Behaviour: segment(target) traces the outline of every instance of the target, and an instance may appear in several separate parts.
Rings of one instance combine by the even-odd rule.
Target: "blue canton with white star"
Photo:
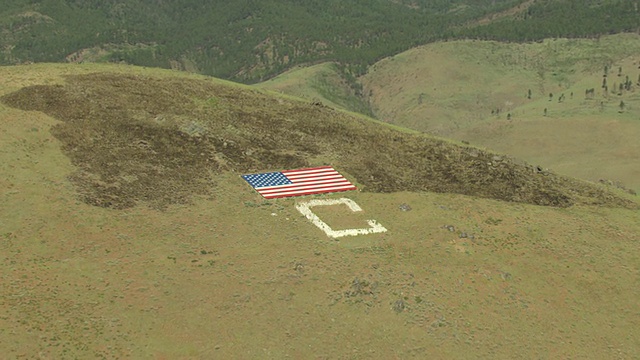
[[[241,176],[254,188],[258,188],[270,186],[287,185],[292,183],[285,175],[280,172],[273,172],[269,173],[256,174],[244,175]]]

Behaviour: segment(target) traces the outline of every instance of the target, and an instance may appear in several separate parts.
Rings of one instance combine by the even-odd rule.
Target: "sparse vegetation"
[[[193,196],[209,196],[219,174],[228,171],[243,173],[269,169],[284,169],[320,165],[331,159],[331,163],[354,177],[364,191],[383,193],[402,191],[450,192],[517,202],[563,207],[579,204],[633,207],[638,205],[591,185],[560,176],[538,173],[532,168],[478,149],[459,147],[442,140],[399,131],[319,105],[280,99],[226,85],[205,81],[124,76],[107,73],[69,76],[66,85],[30,86],[1,98],[3,103],[20,109],[41,111],[63,121],[52,130],[77,170],[71,177],[85,202],[94,205],[113,208],[129,208],[141,201],[159,209],[171,204],[188,203]],[[185,125],[195,123],[205,130],[193,135],[183,130]],[[215,108],[196,106],[213,96],[220,101]]]
[[[640,179],[631,163],[640,156],[635,143],[640,134],[637,88],[626,80],[637,77],[640,42],[637,34],[622,34],[593,40],[558,39],[529,44],[510,44],[493,42],[469,41],[437,43],[418,48],[396,56],[396,61],[383,60],[372,67],[370,72],[361,78],[374,114],[385,121],[418,130],[466,141],[532,162],[543,164],[559,173],[568,174],[594,182],[603,177],[613,176],[637,191],[640,190]],[[608,88],[602,88],[604,67],[611,75],[606,80]],[[424,78],[414,78],[417,73],[429,78],[429,86],[425,86]],[[518,121],[505,122],[508,112]],[[625,102],[625,110],[618,114],[620,101]],[[532,89],[532,99],[522,96]],[[464,86],[459,86],[455,79],[464,80]],[[617,78],[618,69],[622,67],[622,76]],[[426,101],[418,103],[420,93]]]
[[[500,156],[422,136],[403,136],[383,126],[320,106],[189,74],[127,66],[40,64],[0,68],[0,98],[25,101],[19,106],[43,109],[24,111],[0,102],[0,220],[0,326],[0,353],[10,358],[239,358],[339,358],[348,355],[357,358],[513,358],[514,354],[532,359],[553,354],[559,358],[638,358],[639,341],[628,335],[636,331],[639,316],[632,311],[638,300],[637,274],[630,264],[636,263],[640,216],[637,210],[591,206],[554,208],[432,191],[354,192],[324,197],[349,197],[363,207],[362,219],[375,219],[389,228],[389,233],[360,236],[335,242],[302,218],[293,205],[303,199],[279,199],[265,203],[234,171],[249,163],[225,156],[224,143],[216,151],[220,171],[212,171],[211,193],[158,210],[144,206],[146,199],[127,209],[102,208],[78,201],[78,188],[68,178],[82,167],[75,159],[90,159],[72,154],[63,135],[69,124],[79,125],[88,140],[105,127],[99,119],[158,128],[141,134],[169,140],[178,133],[208,143],[212,129],[244,151],[274,145],[273,151],[286,142],[269,132],[267,124],[301,131],[286,136],[312,136],[305,131],[327,126],[342,142],[353,141],[369,150],[377,148],[353,133],[377,139],[376,146],[390,146],[408,161],[390,170],[459,161],[455,151],[466,151],[480,162],[499,161]],[[357,178],[344,157],[360,157],[357,145],[343,145],[336,152],[324,151],[307,159],[310,163],[332,162],[351,179]],[[141,156],[144,146],[132,151],[130,164],[112,157],[112,174],[117,169],[147,171]],[[88,150],[117,151],[126,134],[110,134],[107,143]],[[178,107],[152,114],[168,97],[178,99]],[[384,164],[399,160],[376,150],[373,159]],[[65,100],[77,102],[79,111],[65,110],[60,103]],[[405,150],[420,150],[418,139],[433,148],[412,155]],[[151,139],[145,139],[149,150],[165,149]],[[251,154],[246,157],[268,162],[268,156]],[[541,103],[559,109],[540,92]],[[159,162],[171,170],[174,156]],[[259,131],[260,137],[242,142],[252,131]],[[194,122],[207,131],[192,133]],[[223,131],[208,127],[219,123],[227,126]],[[439,172],[442,181],[449,182],[448,173]],[[402,211],[401,204],[411,204],[411,211]],[[206,104],[213,96],[218,100],[211,107]],[[62,116],[77,114],[71,122]],[[307,156],[304,147],[295,154]],[[521,90],[514,95],[524,101]],[[87,149],[81,140],[77,149]]]
[[[205,73],[247,82],[267,79],[297,64],[334,61],[292,71],[254,88],[183,73],[125,66],[40,64],[0,69],[0,347],[6,358],[342,358],[514,358],[640,358],[640,342],[632,336],[640,319],[634,311],[638,301],[636,262],[640,228],[637,193],[638,121],[638,38],[633,33],[614,37],[600,35],[640,29],[637,1],[589,0],[460,0],[328,1],[244,1],[39,1],[13,0],[0,7],[0,64],[47,61],[132,63]],[[326,206],[316,214],[336,228],[359,227],[376,218],[390,232],[332,241],[295,211],[296,199],[263,200],[237,176],[247,172],[332,164],[360,187],[347,194],[366,210],[357,214]],[[510,157],[335,110],[339,108],[369,114],[371,104],[381,120],[460,139],[545,165],[534,167]],[[425,42],[459,38],[541,42],[526,44],[469,41],[432,44],[434,51],[416,58],[429,65],[410,69],[413,54],[401,54],[368,68],[377,60]],[[384,78],[378,87],[365,73],[383,71],[389,61],[409,72]],[[546,166],[597,181],[596,185],[557,174]],[[558,39],[541,41],[546,37],[595,37],[598,41]],[[306,98],[273,95],[264,88]]]

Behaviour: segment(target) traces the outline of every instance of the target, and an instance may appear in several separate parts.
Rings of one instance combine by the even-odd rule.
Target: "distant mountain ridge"
[[[606,32],[628,31],[639,27],[632,11],[635,2],[613,1],[600,2],[552,1],[538,1],[512,16],[500,17],[499,21],[473,23],[531,2],[522,0],[447,0],[435,1],[419,0],[377,1],[343,0],[266,1],[244,0],[231,2],[186,0],[172,1],[96,1],[10,0],[0,10],[0,64],[8,65],[29,62],[123,62],[137,65],[180,69],[248,83],[264,80],[297,64],[331,61],[339,62],[347,78],[365,73],[367,66],[382,58],[434,40],[473,37],[512,40],[531,40],[549,36],[591,36]],[[579,16],[587,16],[580,21],[568,18],[566,9]],[[605,20],[600,19],[602,14],[609,14]]]

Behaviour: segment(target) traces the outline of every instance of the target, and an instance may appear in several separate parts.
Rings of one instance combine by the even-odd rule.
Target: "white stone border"
[[[337,238],[347,236],[354,236],[368,234],[387,232],[387,229],[380,224],[375,220],[366,220],[370,227],[368,228],[338,230],[334,230],[327,224],[320,219],[311,209],[313,206],[325,206],[341,204],[347,205],[351,211],[356,212],[362,211],[362,208],[352,200],[347,198],[341,198],[339,199],[316,199],[301,203],[296,204],[296,209],[301,213],[315,225],[326,233],[328,237]]]

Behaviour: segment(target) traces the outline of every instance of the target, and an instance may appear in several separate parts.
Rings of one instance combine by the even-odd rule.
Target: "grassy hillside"
[[[320,101],[326,105],[331,107],[344,109],[363,114],[372,115],[368,105],[357,93],[350,84],[345,81],[340,71],[334,63],[323,63],[314,66],[294,68],[267,81],[255,85],[256,87],[274,91],[313,101]]]
[[[36,65],[0,68],[0,250],[0,352],[10,357],[95,358],[338,358],[502,358],[525,357],[634,358],[640,356],[640,342],[632,335],[640,322],[636,309],[640,214],[628,195],[547,173],[533,173],[531,168],[471,147],[462,148],[431,137],[399,132],[382,125],[327,108],[208,78],[176,72],[124,66]],[[350,198],[365,210],[359,215],[336,205],[317,213],[335,227],[366,227],[366,219],[374,219],[390,230],[386,233],[330,240],[293,207],[307,198],[264,201],[238,176],[245,171],[331,163],[363,190],[310,198]],[[532,205],[559,198],[561,207]],[[473,191],[467,195],[433,191],[460,191]],[[426,165],[433,177],[419,171]]]
[[[559,172],[591,180],[608,179],[621,182],[640,193],[640,170],[637,166],[640,154],[637,140],[640,136],[640,99],[638,78],[640,74],[640,36],[633,34],[621,34],[593,40],[574,40],[560,39],[528,44],[509,44],[493,42],[465,41],[433,44],[406,52],[379,62],[361,80],[373,110],[377,117],[384,121],[465,141],[524,159]],[[602,85],[605,65],[608,69],[606,93]],[[629,88],[620,90],[620,86],[628,80]],[[588,89],[594,89],[593,93],[585,94]]]

